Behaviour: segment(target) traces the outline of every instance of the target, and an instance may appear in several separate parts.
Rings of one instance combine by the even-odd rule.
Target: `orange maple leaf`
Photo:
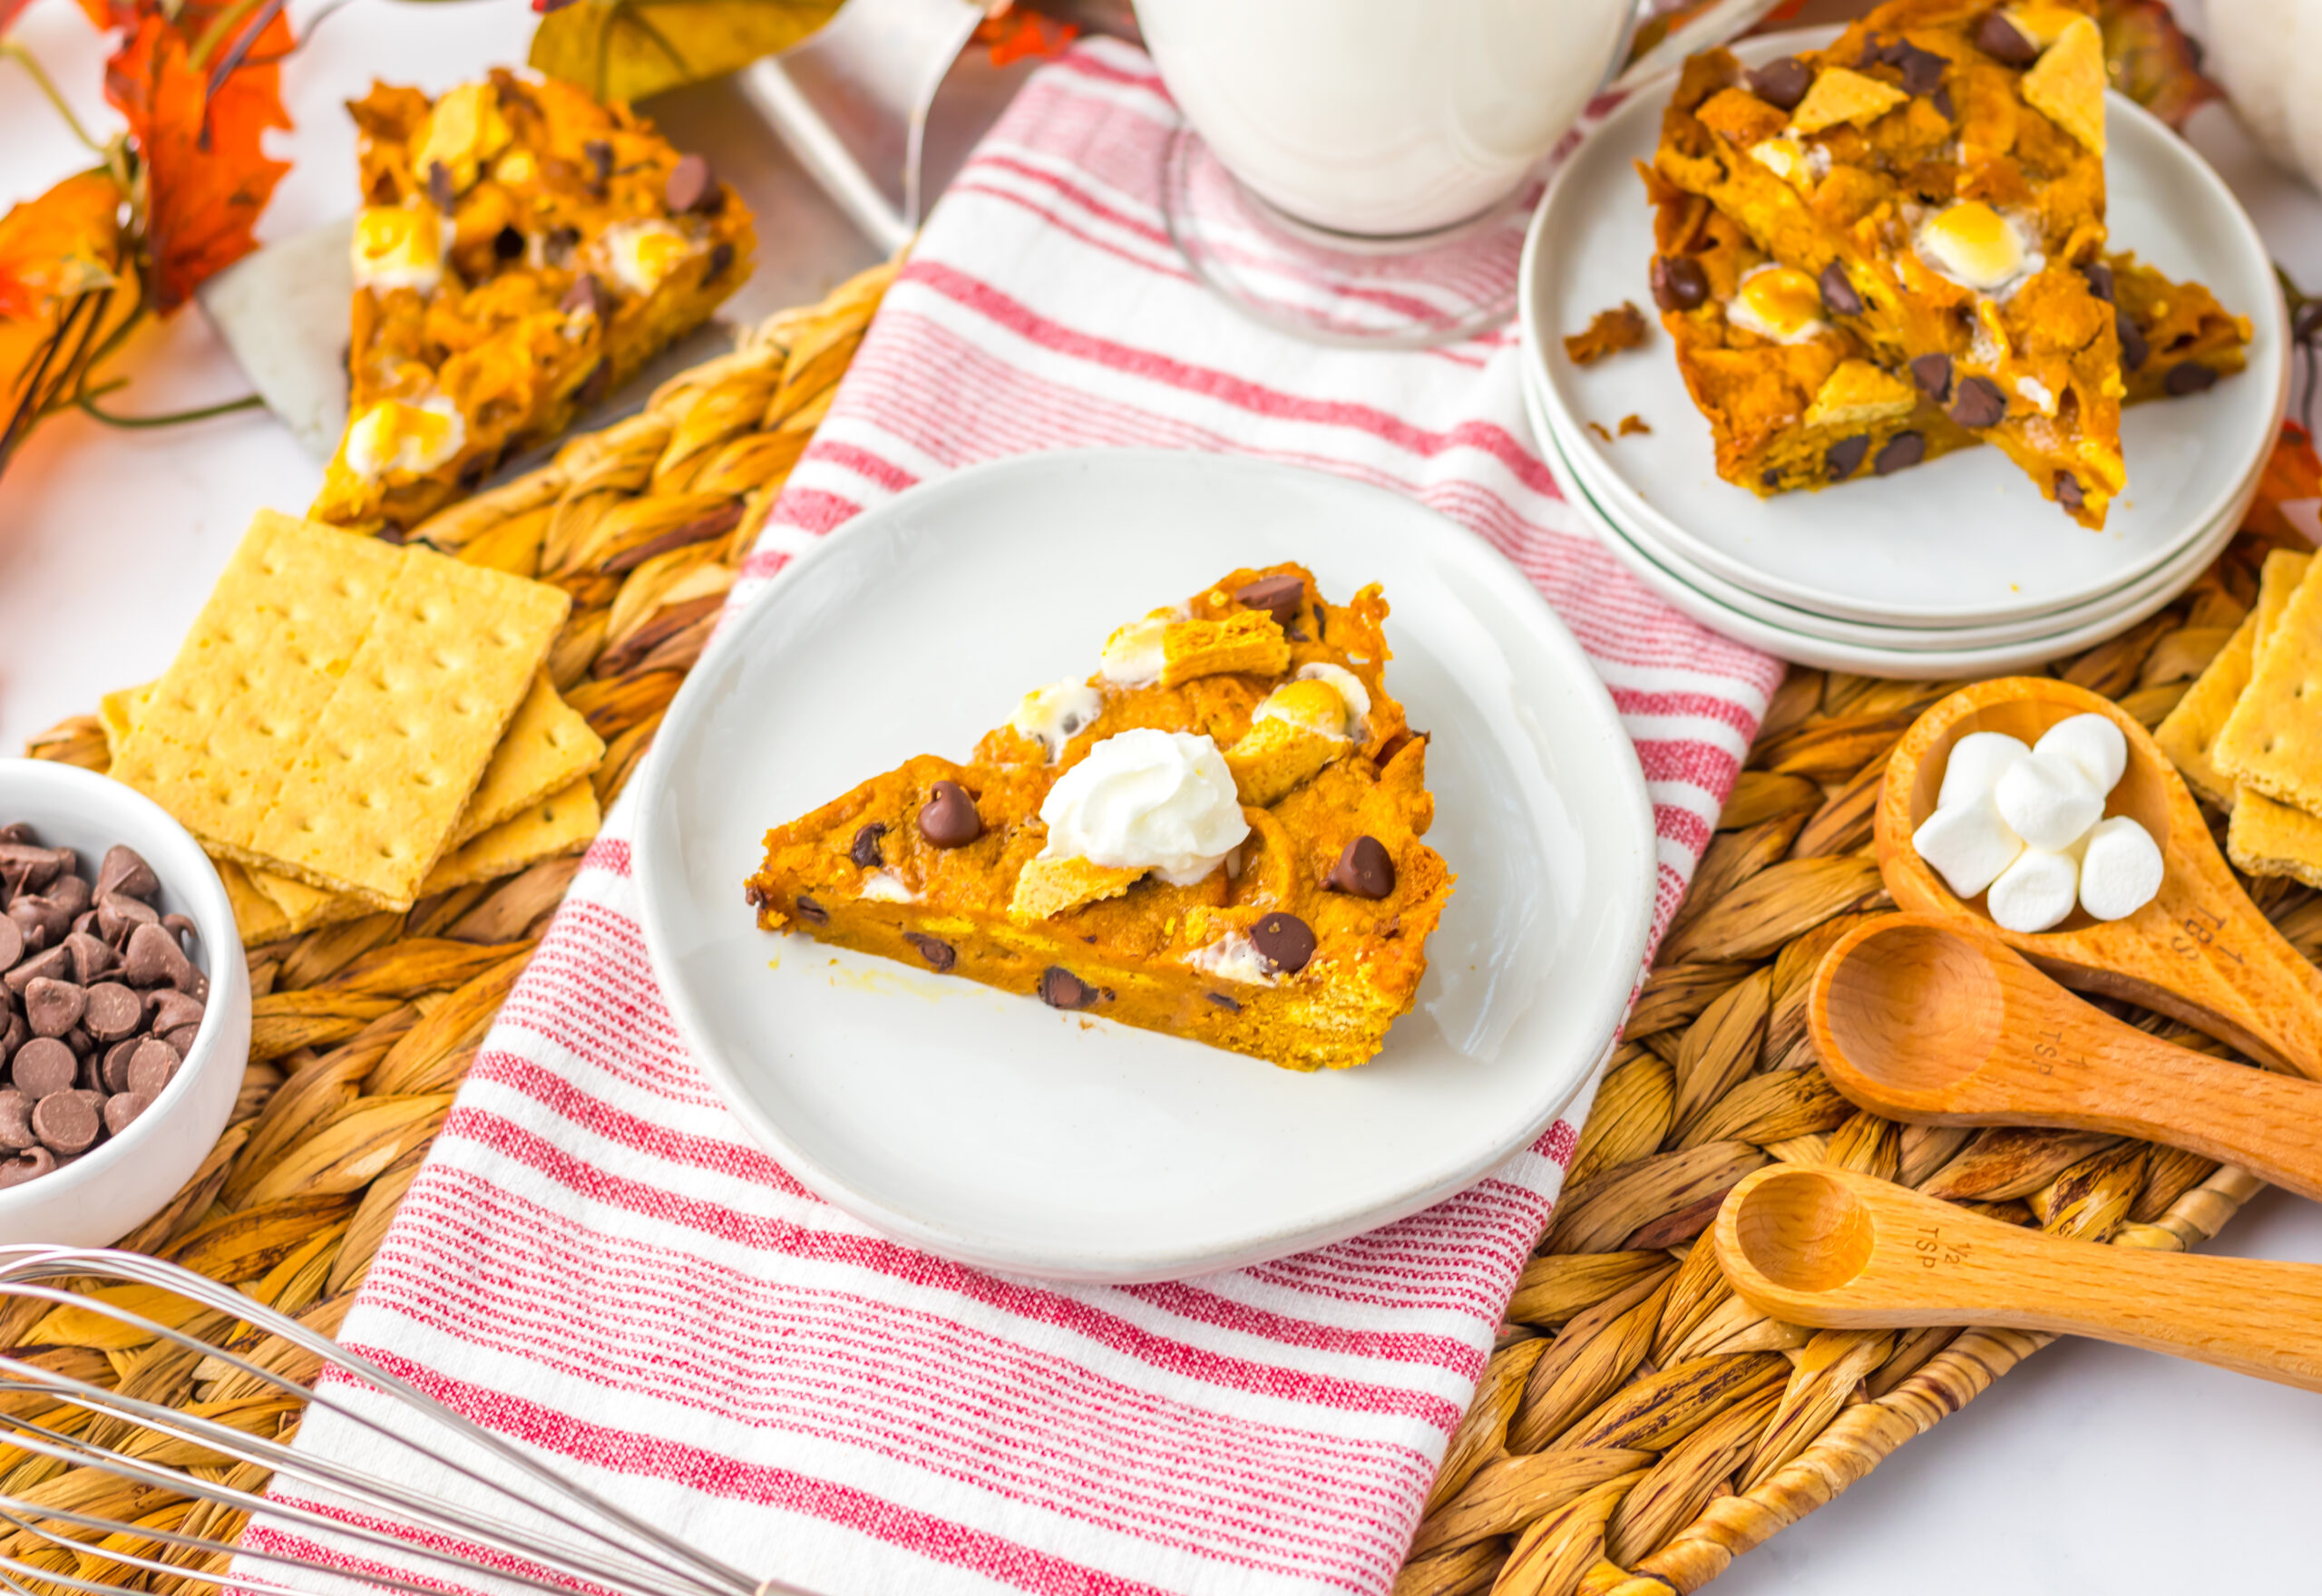
[[[181,304],[206,277],[256,248],[252,229],[288,164],[268,158],[260,145],[266,130],[291,126],[280,99],[278,61],[291,46],[288,24],[278,11],[250,46],[246,59],[224,71],[192,59],[185,38],[157,13],[142,15],[130,38],[106,64],[105,97],[124,117],[142,162],[147,190],[146,238],[152,268],[154,304],[164,313]]]
[[[127,260],[121,223],[124,198],[109,170],[98,170],[71,177],[36,199],[15,205],[0,222],[0,463],[49,407],[78,392],[86,368],[138,307],[140,285]]]

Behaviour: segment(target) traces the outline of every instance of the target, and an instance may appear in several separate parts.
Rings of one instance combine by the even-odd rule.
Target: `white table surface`
[[[2204,1591],[2233,1581],[2290,1592],[2317,1585],[2298,1530],[2322,1486],[2322,1398],[2137,1352],[2073,1342],[2044,1350],[1985,1397],[1901,1452],[1838,1503],[1738,1562],[1716,1587],[1722,1596],[1943,1596]],[[256,507],[303,508],[321,472],[262,412],[157,433],[111,433],[76,415],[46,423],[0,480],[0,749],[93,704],[99,693],[161,671]],[[296,162],[266,215],[260,237],[282,238],[345,213],[353,132],[339,107],[376,76],[440,91],[489,63],[522,60],[536,16],[522,0],[430,5],[358,0],[330,20],[286,70],[286,98],[298,129],[278,144]],[[2302,281],[2322,287],[2322,199],[2263,164],[2222,110],[2198,116],[2193,138],[2244,198],[2277,255]],[[165,411],[234,396],[247,386],[197,313],[143,335],[132,389],[109,402],[123,411]],[[36,94],[0,62],[0,206],[35,194],[79,164],[76,148]],[[36,50],[92,125],[112,125],[97,89],[103,48],[70,0],[35,0],[14,35]],[[792,198],[778,215],[760,208],[761,265],[738,307],[764,312],[813,295],[835,274],[784,264],[785,239],[813,235],[829,259],[836,217]],[[2268,1192],[2229,1228],[2217,1251],[2322,1262],[2322,1210]],[[767,138],[723,155],[725,172],[752,195],[787,159]],[[730,142],[733,117],[714,97],[660,112],[683,143],[689,121],[717,120]]]

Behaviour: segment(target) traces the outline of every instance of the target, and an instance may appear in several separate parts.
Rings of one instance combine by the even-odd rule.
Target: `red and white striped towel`
[[[492,1033],[346,1324],[345,1340],[502,1433],[560,1455],[578,1477],[737,1565],[822,1591],[1385,1591],[1572,1151],[1570,1124],[1459,1198],[1374,1233],[1263,1267],[1166,1286],[1066,1289],[986,1275],[886,1241],[809,1194],[747,1139],[688,1059],[653,981],[634,912],[625,812],[618,805],[539,954]],[[777,508],[736,604],[859,511],[957,466],[1016,452],[1120,443],[1249,453],[1332,470],[1412,494],[1488,538],[1537,583],[1594,658],[1635,738],[1659,814],[1662,925],[1681,897],[1781,667],[1685,621],[1640,588],[1577,527],[1526,433],[1513,333],[1434,353],[1323,349],[1259,330],[1188,277],[1157,210],[1161,152],[1178,119],[1144,56],[1098,42],[1038,73],[937,209]],[[307,1445],[358,1451],[342,1426],[309,1423]]]

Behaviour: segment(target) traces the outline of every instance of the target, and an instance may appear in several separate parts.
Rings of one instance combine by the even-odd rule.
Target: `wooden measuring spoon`
[[[2322,1085],[2195,1054],[2130,1027],[2067,992],[1990,932],[1964,919],[1897,914],[1860,925],[1832,948],[1817,970],[1808,1006],[1808,1025],[1827,1078],[1858,1105],[1889,1118],[1939,1124],[2034,1124],[2105,1132],[2166,1143],[2243,1166],[2309,1199],[2322,1200]]]
[[[2287,942],[2241,891],[2181,777],[2142,726],[2109,700],[2064,682],[2016,676],[1976,684],[1937,703],[1907,731],[1887,766],[1874,823],[1878,857],[1888,889],[1902,910],[1935,915],[1972,916],[2065,985],[2122,998],[2176,1017],[2265,1062],[2322,1080],[2322,973]],[[1966,902],[1955,896],[1910,844],[1913,833],[1934,810],[1948,751],[1961,737],[1976,731],[2002,731],[2031,744],[2055,723],[2079,713],[2103,714],[2122,728],[2129,744],[2126,772],[2109,797],[2106,814],[2130,814],[2149,831],[2161,849],[2166,872],[2158,896],[2132,917],[2099,921],[2080,910],[2051,931],[2009,932],[1990,920],[1982,897]]]
[[[2163,1253],[2042,1235],[1977,1216],[1866,1174],[1828,1168],[1778,1164],[1748,1176],[1725,1199],[1712,1231],[1718,1259],[1734,1289],[1755,1309],[1788,1323],[1832,1328],[1982,1325],[2086,1336],[2178,1356],[2311,1390],[2322,1390],[2322,1266]]]

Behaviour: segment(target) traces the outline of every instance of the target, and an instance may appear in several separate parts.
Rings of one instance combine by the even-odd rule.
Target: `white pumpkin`
[[[2291,122],[2300,102],[2313,98],[2311,86],[2294,93],[2291,82],[2295,66],[2303,57],[2296,38],[2304,15],[2317,11],[2316,0],[2210,0],[2205,8],[2206,71],[2226,89],[2244,126],[2271,158],[2289,170],[2322,174],[2322,164],[2302,160]],[[2322,114],[2322,110],[2309,109],[2303,113],[2310,122]],[[2317,34],[2322,34],[2322,18],[2317,18]]]

